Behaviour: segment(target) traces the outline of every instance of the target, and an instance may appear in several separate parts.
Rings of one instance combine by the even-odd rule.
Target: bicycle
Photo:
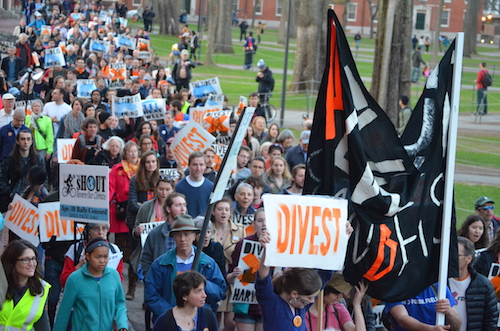
[[[267,124],[268,123],[272,121],[276,118],[277,112],[277,108],[273,105],[269,103],[269,99],[271,95],[271,93],[260,93],[259,96],[261,101],[260,106],[264,111],[264,112]]]

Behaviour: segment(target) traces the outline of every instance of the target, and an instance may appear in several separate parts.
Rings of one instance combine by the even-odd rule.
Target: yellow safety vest
[[[34,323],[40,319],[44,311],[46,302],[51,285],[43,280],[40,280],[44,289],[42,293],[33,297],[27,289],[19,302],[14,306],[13,300],[6,300],[0,312],[0,331],[16,331],[20,330],[27,331],[32,330]]]

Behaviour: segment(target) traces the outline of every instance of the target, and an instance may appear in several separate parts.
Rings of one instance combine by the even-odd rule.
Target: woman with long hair
[[[73,150],[72,159],[77,159],[85,163],[86,163],[96,155],[102,149],[102,145],[105,139],[98,134],[98,123],[96,119],[92,118],[86,118],[83,122],[82,127],[85,133],[78,136],[75,143]]]
[[[39,155],[46,160],[48,160],[53,152],[54,138],[54,134],[53,129],[52,122],[51,118],[43,114],[42,113],[43,107],[43,103],[40,99],[36,99],[32,101],[31,108],[32,114],[26,116],[25,125],[33,132],[34,136],[35,143],[35,147]]]
[[[468,216],[457,233],[459,237],[460,236],[465,237],[472,241],[476,250],[481,249],[488,247],[489,243],[487,229],[485,221],[477,214],[472,215]]]
[[[225,271],[227,271],[228,266],[232,261],[232,254],[237,244],[245,235],[244,229],[242,225],[237,224],[232,221],[233,211],[233,202],[229,197],[225,197],[215,203],[213,208],[211,220],[214,231],[213,238],[214,242],[222,244],[226,261],[226,266]],[[220,304],[217,315],[219,320],[222,319],[222,315],[224,314],[224,331],[234,330],[236,326],[234,319],[233,307],[229,300],[231,296],[231,287],[228,285],[226,292],[226,299]],[[227,274],[223,271],[223,275]]]
[[[477,272],[482,274],[487,277],[489,277],[489,273],[491,268],[492,263],[500,263],[500,231],[497,231],[492,241],[486,250],[480,253],[476,260],[474,264],[474,268]]]
[[[266,175],[264,179],[265,183],[270,187],[272,194],[278,194],[285,188],[289,187],[291,184],[291,174],[288,168],[288,165],[284,158],[280,156],[274,158],[271,162],[271,167],[266,171]]]
[[[256,116],[252,121],[251,125],[253,129],[253,137],[255,137],[259,143],[264,141],[267,135],[266,128],[266,121],[264,117],[262,116]]]
[[[0,311],[0,324],[4,330],[30,330],[34,328],[36,330],[50,330],[50,326],[46,304],[49,291],[51,286],[42,279],[42,275],[38,264],[39,258],[37,250],[35,246],[26,240],[13,240],[5,249],[1,257],[1,260],[7,281],[7,291],[5,300]]]
[[[276,143],[277,141],[277,139],[280,133],[280,129],[278,125],[279,124],[273,123],[269,126],[266,137],[261,142],[261,143],[266,142]]]
[[[146,153],[146,152],[151,151],[155,153],[155,155],[158,155],[157,151],[153,149],[154,143],[153,145],[154,141],[151,135],[147,134],[142,134],[139,139],[138,144],[140,151],[141,156]]]
[[[86,119],[82,111],[84,105],[81,99],[75,98],[71,104],[72,111],[65,115],[64,124],[64,138],[73,138],[74,134],[81,131],[83,121]]]
[[[152,141],[152,146],[157,152],[158,150],[158,143],[155,139],[153,135],[153,130],[151,124],[148,122],[142,122],[139,127],[135,133],[135,137],[131,140],[135,142],[140,146],[141,146],[140,141],[143,135],[147,135],[151,137]]]

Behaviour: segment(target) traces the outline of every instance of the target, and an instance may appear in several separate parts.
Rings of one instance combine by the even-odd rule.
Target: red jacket
[[[109,188],[110,210],[110,226],[109,233],[128,233],[129,229],[126,224],[126,220],[118,221],[116,218],[116,204],[111,202],[115,200],[119,202],[127,201],[129,198],[129,192],[130,180],[124,171],[123,168],[122,162],[114,165],[109,175]]]
[[[31,50],[29,45],[28,42],[24,43],[24,45],[22,45],[18,42],[16,45],[16,55],[17,57],[21,57],[21,52],[20,47],[24,47],[26,50],[27,55],[28,53],[28,60],[27,65],[28,67],[32,67],[34,65],[34,61],[31,55]]]

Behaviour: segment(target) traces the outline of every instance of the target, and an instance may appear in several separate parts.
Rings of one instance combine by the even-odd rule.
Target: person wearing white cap
[[[182,49],[180,59],[176,59],[172,72],[172,78],[174,79],[178,92],[183,88],[189,89],[189,83],[192,77],[191,68],[196,67],[196,64],[192,62],[188,59],[189,53],[186,49]]]
[[[307,154],[309,142],[311,131],[309,130],[305,130],[301,132],[300,139],[300,143],[297,145],[289,149],[286,153],[285,158],[291,170],[294,166],[298,164],[306,164]]]
[[[16,99],[14,95],[10,93],[6,93],[2,95],[2,100],[4,108],[0,110],[0,128],[10,123],[13,119],[13,111],[15,104],[15,99]]]
[[[35,31],[37,35],[41,35],[41,29],[43,25],[46,25],[46,21],[44,19],[42,15],[39,11],[36,11],[35,14],[35,20],[28,25],[28,27],[34,27]]]

